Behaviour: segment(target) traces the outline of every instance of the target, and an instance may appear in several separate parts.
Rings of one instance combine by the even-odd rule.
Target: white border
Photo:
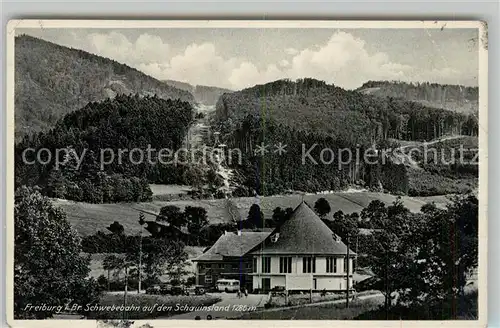
[[[14,43],[15,29],[22,28],[186,28],[350,28],[417,28],[438,29],[446,23],[446,28],[478,28],[478,39],[482,41],[487,24],[477,21],[436,21],[432,20],[414,21],[309,21],[291,20],[287,21],[231,20],[181,20],[171,21],[149,20],[10,20],[6,28],[7,49],[6,58],[6,101],[7,105],[6,118],[7,137],[6,154],[14,154]],[[479,123],[482,127],[479,131],[480,164],[479,177],[479,262],[478,275],[479,297],[478,304],[479,320],[473,321],[343,321],[318,320],[305,321],[271,321],[267,320],[237,321],[239,326],[255,327],[259,326],[288,327],[309,327],[313,325],[319,327],[420,327],[424,326],[437,327],[485,327],[487,320],[487,244],[488,166],[488,142],[487,138],[488,114],[488,52],[481,41],[479,48]],[[6,197],[7,225],[7,269],[6,273],[7,301],[7,321],[13,327],[96,327],[96,321],[90,320],[13,320],[13,249],[14,231],[13,227],[14,199],[14,156],[6,156],[6,189],[9,197]],[[162,320],[135,320],[134,327],[149,323],[155,327],[193,327],[198,325],[224,327],[232,327],[235,321],[228,320],[220,321]]]

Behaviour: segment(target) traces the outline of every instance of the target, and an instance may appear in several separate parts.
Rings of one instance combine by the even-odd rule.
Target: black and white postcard
[[[9,22],[7,39],[7,118],[8,148],[7,255],[8,319],[12,327],[193,327],[218,319],[217,325],[230,327],[228,320],[239,320],[238,325],[255,327],[270,324],[291,327],[399,326],[480,327],[486,326],[487,272],[487,67],[488,39],[486,23],[473,21],[220,21],[17,20]]]

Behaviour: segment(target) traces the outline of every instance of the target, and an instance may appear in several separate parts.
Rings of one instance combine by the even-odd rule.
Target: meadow
[[[127,235],[139,234],[140,230],[138,219],[141,210],[157,214],[163,206],[170,205],[178,206],[182,210],[187,206],[200,206],[207,210],[208,219],[210,224],[214,224],[230,222],[238,215],[245,220],[251,204],[259,204],[266,219],[271,218],[273,210],[277,207],[285,208],[290,207],[295,208],[303,199],[312,206],[316,200],[322,197],[326,198],[331,206],[330,218],[336,211],[341,210],[345,213],[359,212],[373,200],[379,200],[386,204],[390,204],[396,200],[397,196],[385,193],[365,191],[361,192],[337,192],[321,194],[292,194],[279,196],[261,197],[245,197],[226,199],[184,200],[172,201],[159,201],[130,203],[95,204],[54,199],[54,203],[65,211],[72,226],[83,236],[95,234],[99,231],[107,232],[106,227],[116,221],[123,225]],[[444,195],[429,197],[416,197],[402,196],[401,199],[406,207],[413,212],[419,212],[421,207],[428,202],[433,201],[440,207],[444,207],[448,201],[448,197]],[[155,220],[156,216],[145,213],[146,220]],[[237,208],[238,213],[232,214],[231,208]]]

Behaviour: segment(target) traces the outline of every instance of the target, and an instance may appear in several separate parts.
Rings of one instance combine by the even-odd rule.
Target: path
[[[211,315],[213,319],[221,319],[236,318],[252,310],[248,308],[256,309],[263,307],[268,298],[268,294],[249,294],[246,298],[243,294],[241,298],[238,298],[236,293],[213,293],[212,295],[221,297],[221,301],[213,305],[220,308],[223,307],[229,307],[228,311],[223,310],[211,311],[198,311],[185,313],[169,317],[164,319],[172,319],[176,320],[181,319],[189,319],[194,320],[198,315],[202,320],[206,320],[207,315]]]
[[[210,143],[215,142],[215,136],[210,136],[210,129],[208,116],[215,111],[215,106],[211,106],[196,104],[195,109],[197,114],[203,114],[203,117],[195,120],[190,126],[187,134],[186,143],[190,149],[201,149],[205,148],[207,152],[213,151],[212,146],[203,144],[204,138],[208,138]],[[220,158],[219,153],[213,153],[214,157],[210,156],[207,160],[211,161],[215,159],[216,172],[223,180],[223,186],[219,189],[227,194],[231,192],[230,181],[233,174],[232,170],[225,167],[225,158]],[[214,147],[218,147],[220,145],[214,145]]]

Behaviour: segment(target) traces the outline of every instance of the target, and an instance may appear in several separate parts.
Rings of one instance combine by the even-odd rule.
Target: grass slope
[[[127,234],[139,234],[139,226],[137,222],[139,215],[138,209],[159,213],[161,207],[168,205],[175,205],[182,209],[186,206],[200,206],[206,208],[210,224],[229,222],[233,219],[229,212],[229,201],[224,199],[210,200],[183,200],[167,202],[163,201],[157,201],[141,203],[94,204],[54,199],[54,203],[65,211],[72,226],[82,235],[89,235],[101,231],[106,231],[106,227],[115,221],[119,221],[124,227]],[[331,214],[341,209],[345,213],[359,212],[373,200],[379,200],[387,204],[392,203],[397,197],[389,194],[373,192],[361,192],[343,193],[340,192],[322,195],[294,195],[263,197],[259,198],[251,197],[234,198],[230,200],[237,208],[241,217],[246,218],[250,206],[255,203],[259,204],[266,218],[271,218],[273,209],[279,206],[285,208],[290,207],[295,208],[303,199],[313,207],[316,200],[324,196],[329,202],[332,209]],[[403,196],[402,201],[412,212],[418,212],[427,201],[426,197],[415,198]],[[447,196],[435,196],[430,199],[443,207],[447,202]],[[155,216],[146,214],[146,220],[154,220]]]

